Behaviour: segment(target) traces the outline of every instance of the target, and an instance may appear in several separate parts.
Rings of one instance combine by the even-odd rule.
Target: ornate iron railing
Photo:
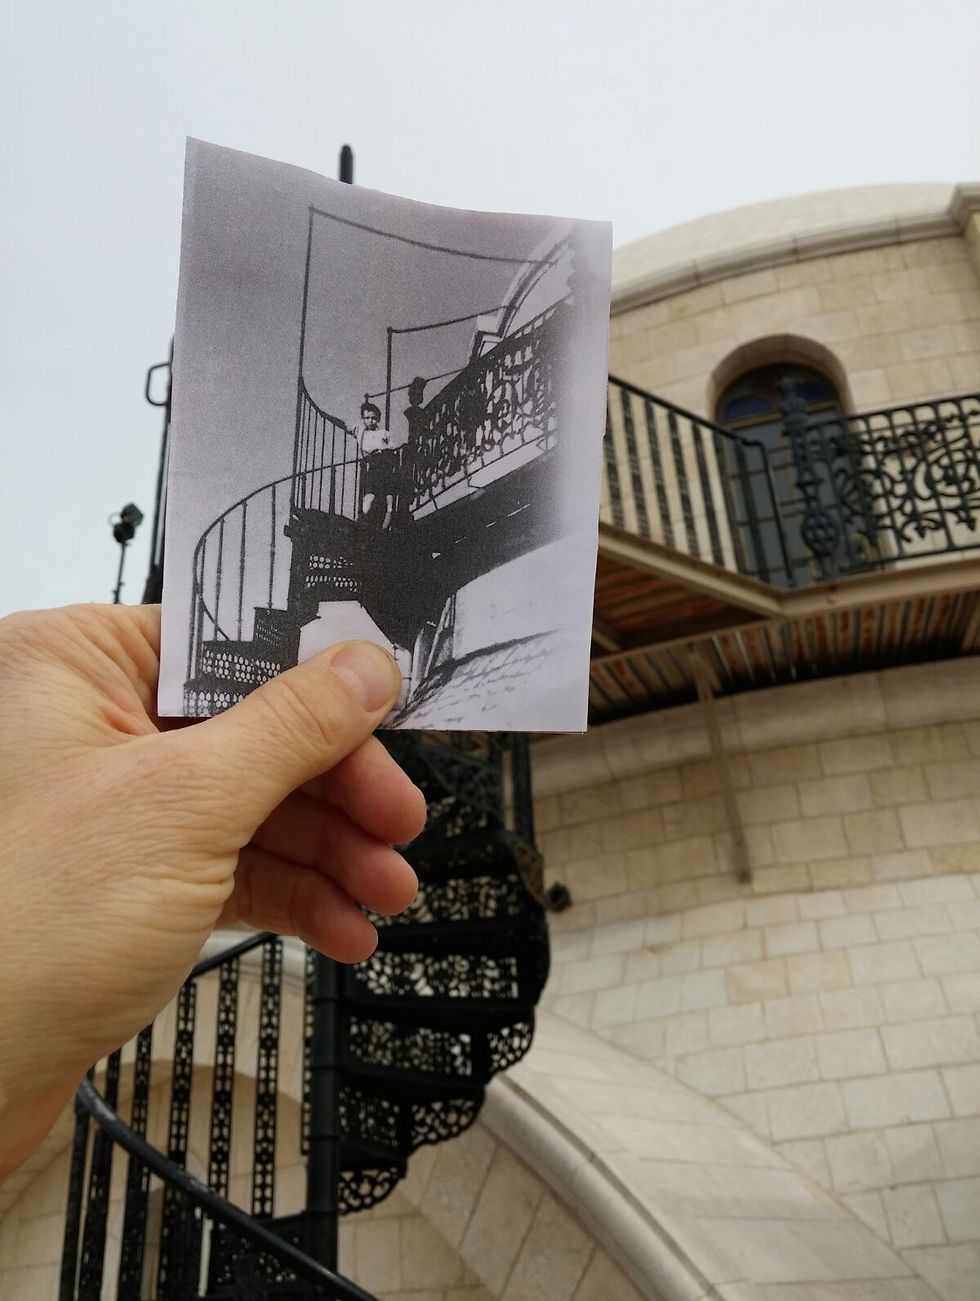
[[[410,432],[411,511],[418,512],[439,505],[441,499],[482,472],[489,481],[498,462],[500,472],[506,472],[504,462],[524,464],[554,447],[559,431],[558,392],[558,368],[568,306],[559,301],[465,366],[427,405],[410,407],[407,413]]]
[[[195,683],[207,677],[239,682],[248,690],[275,675],[284,666],[277,639],[289,634],[277,626],[275,615],[285,604],[289,581],[290,549],[282,543],[291,514],[291,495],[295,494],[297,481],[291,474],[259,487],[223,511],[202,534],[194,551],[187,649],[185,705],[190,713],[197,713]],[[232,697],[209,702],[207,713],[234,703]],[[265,598],[264,617],[256,600],[257,592]]]
[[[77,1091],[59,1301],[99,1301],[105,1293],[129,1301],[155,1294],[159,1301],[187,1301],[202,1295],[264,1294],[271,1282],[283,1285],[277,1295],[320,1297],[336,1301],[372,1301],[370,1294],[328,1269],[309,1253],[298,1206],[276,1219],[279,1027],[283,988],[282,940],[263,932],[197,964],[177,998],[166,1119],[151,1106],[154,1024],[142,1031],[133,1045],[115,1052]],[[239,991],[241,960],[258,949],[262,957],[254,1068],[254,1099],[244,1099],[236,1083],[236,1045],[241,1027]],[[247,1100],[253,1113],[251,1148],[235,1154],[251,1185],[250,1214],[230,1201],[233,1119]],[[193,1084],[204,1063],[210,1068],[207,1164],[198,1177],[189,1170],[192,1109],[206,1100]],[[126,1154],[127,1168],[122,1203],[110,1201],[113,1162]],[[202,1051],[199,1009],[208,1001],[215,1003],[214,1029]],[[298,1163],[304,1155],[308,1126],[293,1133]],[[158,1150],[146,1138],[151,1131],[166,1132],[166,1151]],[[129,1124],[118,1113],[125,1093],[131,1098]],[[110,1260],[109,1238],[121,1242],[118,1262]],[[279,1134],[279,1166],[283,1165],[283,1135]],[[96,1088],[91,1077],[103,1077],[102,1090]]]
[[[359,455],[356,436],[341,419],[326,412],[313,400],[301,378],[298,390],[291,507],[295,510],[314,510],[356,519],[359,513]]]
[[[791,382],[784,383],[782,445],[775,452],[757,438],[744,437],[611,375],[609,384],[600,517],[613,525],[676,550],[781,587],[793,587],[980,547],[980,397],[974,394],[925,401],[859,415],[808,415]]]
[[[257,488],[223,511],[200,536],[194,552],[185,685],[185,709],[190,715],[216,713],[296,660],[301,628],[314,616],[320,599],[358,600],[362,590],[352,527],[361,516],[361,461],[355,435],[317,404],[301,379],[298,386],[293,473]],[[412,382],[407,417],[410,435],[395,514],[398,529],[410,525],[413,517],[476,489],[497,478],[536,460],[555,445],[558,428],[556,369],[560,359],[560,337],[569,307],[559,301],[460,371],[425,408],[421,404],[424,381]]]
[[[198,708],[200,693],[194,684],[204,680],[228,680],[249,691],[295,661],[300,628],[311,612],[297,608],[305,592],[297,592],[292,539],[303,533],[304,524],[313,514],[351,523],[359,517],[357,488],[359,469],[355,442],[339,422],[321,412],[303,391],[309,411],[308,439],[303,446],[303,459],[314,461],[305,468],[260,486],[227,508],[205,530],[194,549],[187,649],[185,703],[191,714],[227,708],[237,696],[214,697]],[[314,544],[306,548],[300,589],[327,584],[339,593],[356,597],[356,581],[348,557],[320,553]]]
[[[782,437],[746,438],[612,375],[609,380],[600,516],[617,527],[686,554],[779,587],[795,587],[980,546],[980,399],[975,395],[938,399],[866,414],[809,416],[789,380],[785,384]],[[339,419],[321,410],[300,381],[293,472],[244,496],[209,525],[195,548],[185,701],[187,713],[212,713],[227,706],[296,660],[301,630],[323,600],[360,600],[365,588],[361,552],[352,531],[360,515],[360,465],[356,438]],[[423,380],[410,385],[409,431],[391,537],[425,515],[539,458],[556,446],[559,435],[558,376],[568,304],[559,301],[469,364],[423,407]]]
[[[281,545],[290,523],[304,512],[327,513],[353,522],[359,516],[359,460],[356,440],[341,420],[323,411],[300,383],[293,472],[256,488],[220,513],[200,536],[193,555],[192,604],[192,637],[188,651],[188,677],[198,661],[203,638],[240,642],[253,636],[254,611],[250,616],[246,601],[260,594],[264,601],[253,608],[271,610],[283,603],[288,587],[291,548]],[[262,628],[270,631],[267,619]]]
[[[784,382],[783,423],[792,452],[801,518],[800,534],[821,579],[980,547],[980,395],[972,394],[916,402],[868,413],[808,418],[793,387]]]

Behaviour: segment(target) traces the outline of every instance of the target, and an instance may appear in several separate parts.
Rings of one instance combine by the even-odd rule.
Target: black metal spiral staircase
[[[527,739],[515,736],[459,734],[450,739],[402,732],[386,737],[395,755],[428,796],[430,823],[406,853],[420,877],[419,895],[408,911],[394,918],[373,917],[381,938],[373,957],[347,969],[307,950],[302,970],[303,1092],[297,1135],[282,1115],[279,1066],[285,993],[283,941],[260,933],[198,964],[178,996],[172,1053],[162,1072],[153,1058],[154,1025],[92,1072],[77,1094],[60,1301],[220,1298],[320,1297],[356,1301],[369,1295],[336,1273],[336,1216],[368,1208],[387,1196],[404,1175],[412,1150],[456,1136],[476,1119],[490,1077],[522,1057],[531,1043],[534,1010],[548,971],[548,938],[541,901],[541,862],[533,843]],[[245,1166],[232,1138],[242,1127],[241,1056],[235,1049],[244,1027],[240,1008],[243,971],[260,955],[254,1113]],[[282,1207],[276,1193],[283,1165],[303,1159],[306,1166],[303,1205]],[[191,1152],[192,1105],[209,1115],[207,1154]],[[228,1200],[234,1166],[252,1193],[248,1211]],[[198,1016],[210,982],[217,982],[213,1038]],[[152,1115],[160,1093],[166,1093],[166,1118]],[[167,1136],[159,1148],[147,1141],[156,1131]]]

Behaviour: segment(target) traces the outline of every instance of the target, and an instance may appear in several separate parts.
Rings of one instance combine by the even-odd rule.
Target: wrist
[[[0,1184],[29,1159],[46,1137],[73,1096],[78,1080],[67,1080],[45,1092],[21,1096],[23,1090],[8,1091],[0,1083]]]
[[[9,1002],[0,1016],[0,1183],[29,1158],[46,1136],[71,1098],[88,1065],[72,1059],[67,1033],[44,1023],[43,1015],[32,1020],[23,998],[11,1007]],[[55,1052],[45,1051],[44,1044]]]

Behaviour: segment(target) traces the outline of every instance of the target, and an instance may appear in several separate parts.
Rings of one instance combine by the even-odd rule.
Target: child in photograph
[[[380,527],[385,531],[391,528],[397,494],[399,473],[401,466],[401,449],[407,441],[407,432],[398,435],[381,426],[381,410],[366,397],[360,409],[360,420],[354,430],[361,459],[361,514],[366,518],[373,512],[376,499],[384,503],[384,516]]]

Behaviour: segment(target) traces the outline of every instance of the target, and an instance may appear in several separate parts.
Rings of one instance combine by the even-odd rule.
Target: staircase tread
[[[490,845],[496,851],[504,850],[512,853],[517,849],[538,857],[540,852],[517,831],[503,826],[498,826],[491,829],[483,828],[451,837],[440,835],[438,822],[431,831],[424,831],[408,848],[409,852],[444,853],[474,849],[486,850]]]
[[[339,1151],[340,1168],[346,1172],[396,1167],[404,1169],[408,1161],[399,1148],[394,1148],[356,1136],[345,1134],[340,1138]]]
[[[485,1091],[486,1081],[477,1076],[461,1077],[434,1074],[430,1075],[384,1066],[366,1066],[346,1059],[343,1066],[345,1083],[376,1085],[378,1089],[377,1095],[367,1089],[367,1096],[380,1096],[395,1101],[418,1103],[466,1097],[481,1097]]]
[[[485,1022],[499,1019],[501,1025],[513,1024],[515,1013],[520,1013],[517,1020],[533,1014],[535,1003],[526,998],[510,1000],[498,999],[471,999],[457,998],[436,1002],[431,998],[416,996],[364,995],[352,991],[345,1000],[345,1004],[363,1020],[367,1013],[399,1013],[403,1023],[440,1027],[446,1019],[457,1020],[463,1015],[479,1014]],[[409,1019],[407,1013],[415,1014]]]
[[[416,923],[404,922],[378,926],[378,951],[422,951],[430,947],[439,947],[441,952],[453,952],[444,947],[447,942],[462,942],[456,951],[460,956],[481,955],[503,952],[516,954],[525,952],[528,938],[546,945],[547,941],[540,938],[540,929],[532,915],[528,913],[495,917],[468,917],[464,919]]]

